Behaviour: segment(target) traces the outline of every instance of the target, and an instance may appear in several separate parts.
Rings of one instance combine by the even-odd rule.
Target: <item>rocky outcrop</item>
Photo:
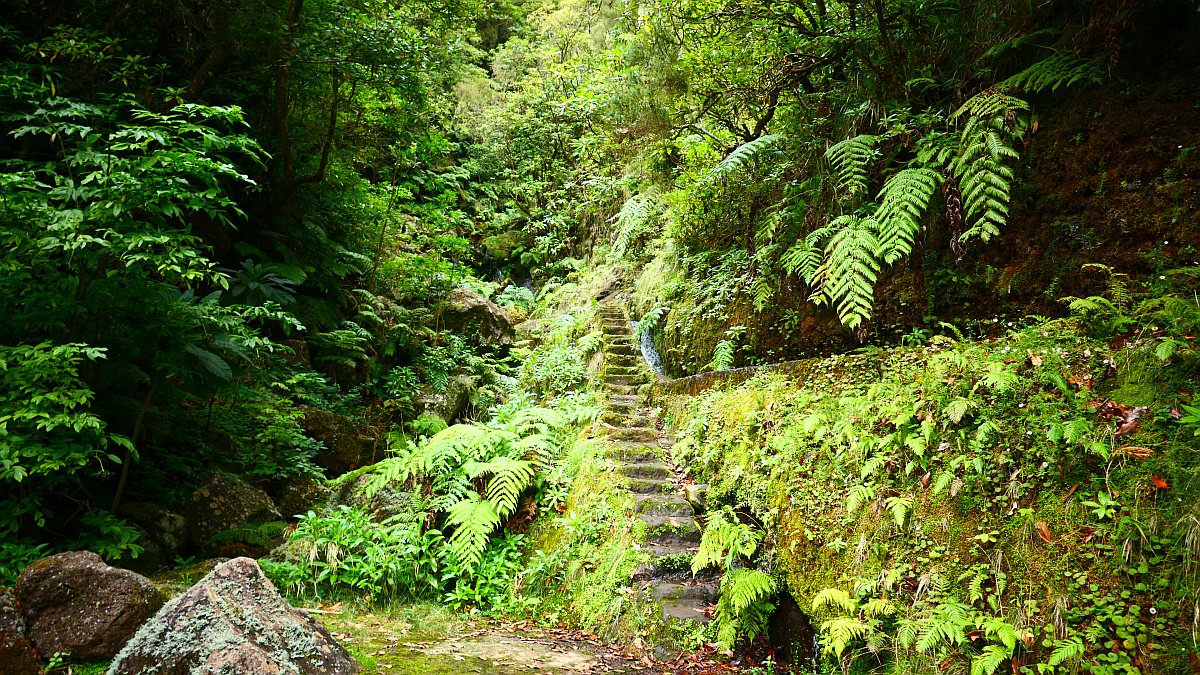
[[[237,558],[221,564],[186,592],[163,607],[136,635],[114,660],[106,675],[189,675],[193,673],[233,673],[323,675],[352,675],[361,671],[361,665],[312,617],[287,605],[253,559]]]
[[[142,535],[138,543],[145,549],[137,558],[123,559],[118,561],[110,560],[114,565],[142,573],[152,573],[172,563],[174,559],[182,554],[188,542],[188,529],[187,520],[181,515],[159,505],[148,502],[128,502],[121,505],[118,514],[138,528]]]
[[[101,660],[112,658],[129,639],[140,625],[162,606],[166,599],[146,578],[131,571],[108,566],[95,552],[73,551],[50,556],[27,567],[17,582],[15,594],[24,612],[29,639],[42,654],[51,655],[60,651],[75,658]]]
[[[326,502],[329,498],[331,492],[323,481],[305,477],[296,477],[288,480],[281,489],[279,497],[279,511],[287,518],[302,514]]]
[[[447,329],[474,339],[483,344],[496,345],[512,345],[515,333],[509,314],[504,309],[487,298],[465,287],[452,289],[440,310],[440,323]]]
[[[215,548],[210,541],[214,535],[249,524],[280,520],[281,516],[269,496],[263,491],[232,475],[215,472],[191,494],[185,506],[184,514],[188,522],[189,539],[194,546],[203,553],[213,553]]]
[[[311,437],[323,443],[324,447],[315,457],[314,462],[326,470],[326,475],[330,477],[337,476],[374,461],[374,453],[379,440],[371,429],[358,424],[349,417],[314,408],[304,410],[302,426]]]
[[[7,675],[40,675],[42,671],[32,645],[26,637],[24,620],[16,606],[15,598],[11,590],[3,589],[0,593],[0,664]]]
[[[468,375],[454,375],[449,378],[445,391],[441,392],[425,391],[417,400],[419,411],[436,415],[448,423],[452,423],[461,417],[470,402],[470,396],[475,388],[475,378]]]

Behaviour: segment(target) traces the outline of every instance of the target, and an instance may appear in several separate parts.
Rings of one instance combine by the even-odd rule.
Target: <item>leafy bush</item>
[[[586,380],[587,370],[585,362],[575,346],[553,344],[539,346],[530,356],[523,371],[523,378],[537,391],[544,394],[563,394],[577,387]]]

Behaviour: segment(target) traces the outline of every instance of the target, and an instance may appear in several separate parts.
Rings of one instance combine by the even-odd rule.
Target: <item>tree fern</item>
[[[817,304],[830,303],[834,305],[842,323],[852,329],[857,328],[870,317],[874,294],[874,285],[877,280],[880,267],[878,257],[881,248],[880,243],[874,232],[875,224],[873,220],[844,214],[830,225],[838,228],[826,244],[824,259],[809,282],[817,285],[817,293],[812,297]]]
[[[956,119],[966,116],[966,121],[961,137],[959,151],[951,169],[958,178],[970,227],[960,236],[964,240],[978,236],[984,243],[1000,233],[1000,228],[1007,222],[1011,185],[1015,177],[1013,169],[1004,162],[1017,159],[1019,154],[1011,147],[1010,140],[1022,135],[1025,123],[1023,116],[1030,108],[1022,99],[1006,95],[995,89],[988,89],[969,100],[952,116]]]
[[[916,236],[921,227],[920,222],[929,206],[930,200],[942,183],[942,177],[939,171],[926,167],[903,169],[887,181],[878,196],[880,206],[874,217],[878,225],[880,246],[884,262],[890,265],[911,254]]]
[[[740,170],[746,165],[755,161],[772,151],[776,150],[778,145],[787,139],[784,134],[768,134],[742,144],[735,149],[708,172],[706,180],[714,180]]]
[[[835,144],[826,151],[825,155],[838,179],[838,189],[844,191],[849,199],[866,190],[868,183],[868,169],[871,163],[880,156],[876,147],[880,140],[879,136],[865,134],[852,137]]]
[[[448,541],[455,558],[465,567],[471,569],[478,565],[491,534],[501,522],[501,517],[493,503],[486,499],[481,499],[474,493],[448,508],[446,526],[454,529]]]
[[[1055,92],[1061,87],[1068,87],[1080,82],[1099,84],[1103,82],[1104,77],[1102,68],[1096,61],[1081,58],[1068,50],[1053,55],[1000,82],[996,88],[1008,91],[1013,90],[1020,90],[1028,92],[1039,92],[1048,89]]]
[[[468,462],[465,468],[466,474],[473,478],[488,474],[492,475],[485,492],[486,499],[494,505],[500,518],[506,517],[515,511],[520,496],[531,484],[535,475],[535,470],[532,462],[500,456],[486,463]]]

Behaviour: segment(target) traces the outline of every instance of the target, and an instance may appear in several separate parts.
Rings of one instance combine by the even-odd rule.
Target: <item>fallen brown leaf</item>
[[[1124,446],[1118,449],[1118,452],[1126,457],[1137,459],[1145,459],[1153,454],[1153,450],[1140,446]]]
[[[1036,521],[1036,529],[1040,538],[1047,543],[1051,543],[1053,537],[1047,522],[1043,520]]]

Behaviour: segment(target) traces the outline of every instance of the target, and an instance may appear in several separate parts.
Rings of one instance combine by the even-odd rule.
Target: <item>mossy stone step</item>
[[[645,544],[652,546],[699,546],[702,533],[694,518],[688,518],[688,522],[678,523],[666,521],[652,527],[648,532],[645,539]],[[666,518],[664,517],[646,517],[650,518]]]
[[[694,516],[694,510],[691,504],[683,498],[676,494],[669,495],[638,495],[635,513],[659,516],[688,517]]]
[[[663,480],[673,478],[673,473],[669,467],[660,462],[647,462],[643,463],[626,463],[616,467],[619,474],[628,478],[637,478]]]
[[[657,445],[649,445],[642,443],[634,443],[618,443],[615,448],[608,453],[610,457],[628,462],[658,462],[662,459]]]
[[[657,438],[657,431],[648,427],[628,427],[624,428],[614,428],[610,433],[610,438],[627,441],[650,442],[654,442]]]
[[[663,579],[650,582],[647,587],[648,594],[661,605],[663,620],[690,620],[702,623],[709,623],[708,611],[717,599],[717,584],[713,582]]]
[[[608,398],[608,405],[613,406],[630,407],[628,406],[639,407],[641,403],[641,398],[635,394],[622,395],[621,393],[616,395],[610,395]]]
[[[652,494],[671,494],[675,492],[675,487],[673,482],[667,480],[634,478],[629,478],[626,482],[626,486],[632,493],[641,495]]]
[[[641,369],[634,365],[620,365],[610,364],[605,369],[606,376],[636,376],[642,373]]]
[[[610,375],[603,378],[603,382],[607,385],[628,386],[632,387],[632,386],[643,383],[641,377],[626,375],[614,376]]]
[[[642,513],[637,517],[650,528],[656,529],[661,528],[668,528],[673,531],[683,534],[693,528],[699,527],[694,517],[690,514],[683,516],[657,515]]]
[[[689,551],[679,551],[665,555],[657,556],[649,561],[638,566],[633,575],[633,582],[644,582],[657,579],[664,579],[683,580],[692,578],[690,566],[695,553]]]
[[[637,392],[637,387],[632,385],[618,384],[612,383],[614,384],[606,384],[604,388],[611,395],[633,394]]]

